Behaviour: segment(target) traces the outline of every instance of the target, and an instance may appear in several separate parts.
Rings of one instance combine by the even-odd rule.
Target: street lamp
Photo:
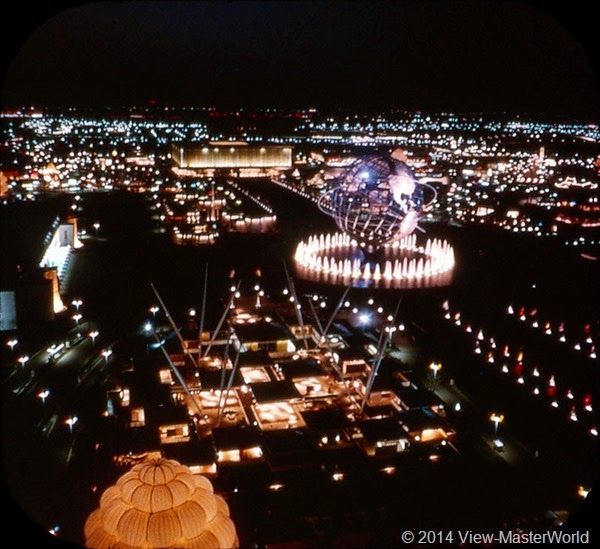
[[[498,429],[498,425],[503,422],[504,418],[504,415],[493,412],[490,416],[490,420],[494,423],[494,433],[497,434]]]
[[[149,310],[152,314],[154,318],[156,314],[159,310],[159,307],[157,306],[152,306],[152,308],[151,306]]]
[[[49,396],[50,392],[48,389],[42,391],[37,395],[42,401],[44,405],[45,403],[45,401],[48,396]]]
[[[69,427],[70,432],[72,435],[73,431],[73,426],[77,423],[78,419],[78,417],[76,416],[71,416],[65,420],[65,425],[66,423]]]
[[[433,371],[433,390],[435,391],[437,375],[437,372],[442,369],[442,364],[433,362],[429,365],[429,369]]]
[[[75,320],[76,324],[78,324],[80,319],[82,318],[82,314],[78,313],[74,315],[71,317]]]
[[[29,360],[29,356],[25,355],[23,356],[22,356],[17,359],[21,364],[23,367],[28,360]]]
[[[264,294],[264,292],[261,288],[259,284],[254,285],[254,289],[256,293],[256,300],[255,305],[256,309],[261,308],[261,298]]]
[[[97,236],[98,233],[98,229],[100,228],[100,224],[99,222],[95,222],[93,225],[94,228]]]
[[[88,334],[92,339],[93,344],[95,343],[95,339],[99,334],[99,332],[95,330],[90,332]]]
[[[11,351],[14,351],[14,348],[18,341],[17,339],[12,339],[7,341],[7,345],[11,348]]]
[[[108,361],[108,357],[112,354],[112,350],[110,349],[106,349],[101,352],[102,357],[103,355],[107,364]]]
[[[83,302],[81,299],[77,299],[72,301],[72,305],[74,305],[75,306],[77,311],[79,311],[80,306],[84,303]]]

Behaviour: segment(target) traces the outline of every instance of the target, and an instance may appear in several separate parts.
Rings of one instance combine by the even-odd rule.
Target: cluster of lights
[[[369,115],[320,113],[313,109],[294,113],[273,112],[269,109],[257,113],[229,112],[230,117],[287,117],[293,126],[286,137],[255,135],[246,128],[234,138],[211,126],[219,116],[213,109],[194,109],[200,121],[165,120],[144,117],[135,110],[124,116],[84,117],[72,109],[59,115],[36,113],[5,113],[8,145],[15,156],[27,159],[18,168],[25,176],[9,181],[10,197],[33,199],[36,192],[48,189],[75,193],[84,190],[109,190],[117,186],[136,191],[165,191],[188,194],[180,181],[173,181],[172,154],[166,145],[179,142],[207,140],[229,142],[243,138],[246,142],[265,141],[322,147],[322,159],[296,151],[297,167],[321,168],[322,176],[329,167],[340,166],[353,155],[352,145],[400,146],[406,149],[408,160],[420,180],[441,183],[447,191],[439,195],[437,210],[424,213],[423,221],[449,218],[454,221],[491,224],[513,232],[556,238],[558,223],[598,226],[597,215],[581,220],[559,212],[550,226],[519,211],[516,218],[500,218],[493,205],[508,193],[544,210],[561,208],[558,194],[572,191],[594,193],[598,186],[594,169],[595,157],[572,145],[598,141],[598,125],[517,120],[498,120],[478,114],[468,115],[446,112],[427,114],[395,110]],[[317,203],[326,186],[327,177],[322,177],[320,186],[313,184],[297,168],[289,178],[283,173],[273,176],[273,182]],[[177,243],[213,244],[218,235],[209,223],[201,224],[195,212],[190,212],[192,229],[183,225],[173,234]],[[263,231],[266,224],[276,222],[265,217],[252,223],[230,216],[235,231]],[[271,207],[250,194],[250,199],[268,212]],[[414,151],[416,146],[430,151],[426,156]],[[514,141],[519,139],[522,147],[515,150]],[[189,192],[190,196],[201,197],[203,193]],[[21,138],[26,133],[33,134],[34,138]],[[577,179],[567,173],[578,171]],[[461,186],[453,180],[462,176]],[[326,160],[333,146],[336,152]],[[582,245],[578,238],[573,245]]]
[[[206,181],[198,180],[188,183],[186,191],[179,191],[171,199],[167,196],[163,201],[156,204],[156,209],[163,208],[165,213],[158,217],[162,221],[171,225],[174,241],[178,244],[195,244],[199,245],[216,243],[220,233],[220,228],[242,232],[262,233],[274,230],[277,221],[277,217],[270,206],[232,181],[227,182],[228,189],[222,185],[215,185],[213,180]],[[244,203],[238,194],[259,207],[261,214],[251,216],[242,211]],[[181,182],[177,181],[177,187],[182,188]]]

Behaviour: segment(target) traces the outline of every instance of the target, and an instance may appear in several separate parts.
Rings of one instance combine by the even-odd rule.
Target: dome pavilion
[[[237,548],[239,544],[235,526],[230,516],[228,505],[222,497],[214,493],[212,483],[206,477],[192,473],[188,467],[172,459],[156,458],[139,463],[118,479],[115,485],[109,487],[102,494],[99,507],[88,516],[84,527],[85,547],[92,549],[200,549]]]

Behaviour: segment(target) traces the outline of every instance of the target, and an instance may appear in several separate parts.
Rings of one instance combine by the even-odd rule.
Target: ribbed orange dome
[[[206,477],[194,475],[189,468],[173,460],[160,458],[148,460],[135,466],[102,494],[99,507],[90,514],[85,524],[86,547],[93,549],[200,549],[238,548],[238,540],[235,527],[230,517],[229,509],[224,499],[213,492],[212,483]]]

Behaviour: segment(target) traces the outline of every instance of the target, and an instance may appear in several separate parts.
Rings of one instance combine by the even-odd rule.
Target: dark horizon
[[[25,26],[19,40],[13,40],[8,51],[1,100],[3,108],[38,107],[122,107],[154,104],[168,106],[214,106],[220,108],[295,108],[396,109],[436,111],[534,113],[584,118],[592,122],[599,117],[597,59],[593,44],[591,8],[578,10],[540,7],[538,2],[448,2],[433,0],[424,2],[132,2],[72,3],[62,11],[24,5],[11,24]]]

